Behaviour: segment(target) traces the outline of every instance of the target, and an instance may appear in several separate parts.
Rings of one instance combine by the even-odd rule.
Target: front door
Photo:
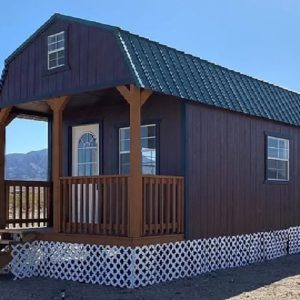
[[[91,124],[87,125],[76,126],[72,127],[72,176],[88,176],[99,175],[99,124]]]
[[[92,176],[99,175],[99,124],[90,124],[72,127],[72,176]],[[82,183],[72,187],[72,191],[73,195],[72,200],[72,205],[73,209],[72,216],[72,223],[75,219],[75,206],[77,206],[78,213],[77,218],[78,222],[87,224],[98,223],[98,190],[95,191],[94,196],[95,206],[93,207],[92,195],[93,193],[93,185],[91,184]],[[77,203],[75,203],[75,199],[77,199]]]

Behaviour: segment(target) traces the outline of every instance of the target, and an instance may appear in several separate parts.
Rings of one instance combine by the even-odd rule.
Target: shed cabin
[[[300,94],[222,67],[115,27],[62,15],[56,13],[27,40],[6,60],[0,83],[0,228],[3,234],[18,232],[33,239],[107,245],[133,246],[278,230],[300,225],[299,179],[300,152]],[[49,121],[49,180],[44,182],[32,181],[13,181],[5,179],[5,127],[17,116]]]

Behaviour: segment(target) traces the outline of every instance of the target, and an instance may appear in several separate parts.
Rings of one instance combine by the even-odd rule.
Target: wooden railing
[[[108,235],[127,236],[128,219],[127,204],[128,196],[128,176],[111,175],[113,176],[76,177],[65,177],[60,179],[61,183],[61,192],[62,214],[61,231],[67,233],[83,233]]]
[[[155,235],[176,234],[183,233],[184,199],[184,181],[183,177],[163,176],[143,176],[143,222],[142,226],[143,230],[143,235]]]
[[[7,227],[11,228],[30,227],[42,227],[50,225],[52,219],[51,212],[51,188],[52,184],[50,182],[40,181],[31,181],[9,180],[5,180],[6,194],[6,219]]]
[[[61,232],[66,233],[95,234],[114,236],[127,236],[128,232],[128,176],[113,175],[109,176],[75,177],[65,177],[60,179],[61,185]],[[179,234],[183,233],[183,229],[184,181],[183,177],[165,176],[143,176],[143,197],[141,200],[143,205],[142,226],[142,236],[155,235]]]

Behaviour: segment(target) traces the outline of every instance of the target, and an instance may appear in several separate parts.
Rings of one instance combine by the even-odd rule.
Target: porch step
[[[9,240],[18,241],[22,241],[23,237],[23,232],[18,230],[2,229],[0,231],[0,241],[3,240]],[[1,250],[1,246],[0,248]]]
[[[20,234],[20,235],[24,233],[24,230],[16,229],[0,229],[0,234],[3,233],[9,233]]]
[[[36,232],[32,230],[25,230],[7,229],[1,229],[0,232],[0,241],[3,240],[11,240],[13,241],[22,243],[23,242],[28,242],[33,241],[36,237]],[[1,246],[1,242],[0,244]]]
[[[0,229],[0,236],[7,235],[11,235],[18,236],[22,237],[24,235],[24,231],[12,229]]]
[[[21,242],[9,239],[0,239],[0,245],[12,245],[20,243]]]
[[[10,252],[0,252],[0,270],[4,268],[10,263],[11,259],[12,259],[11,254]]]
[[[35,230],[29,229],[0,229],[0,271],[6,266],[8,265],[12,258],[11,255],[12,246],[14,245],[21,244],[35,240],[37,234]]]
[[[15,245],[23,242],[23,234],[20,230],[1,229],[0,232],[0,271],[6,267],[10,262],[12,258],[11,255],[12,245]]]

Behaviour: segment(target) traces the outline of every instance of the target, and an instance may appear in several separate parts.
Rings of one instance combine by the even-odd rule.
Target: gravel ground
[[[10,276],[6,275],[0,275],[0,300],[6,300],[18,299],[22,300],[33,299],[39,300],[46,299],[61,299],[60,291],[65,289],[66,295],[66,299],[103,299],[107,300],[136,299],[145,300],[152,299],[156,300],[199,299],[294,299],[300,299],[300,255],[294,255],[290,256],[286,256],[276,260],[241,268],[222,270],[199,276],[132,290],[128,289],[122,289],[96,285],[77,283],[73,282],[40,278],[36,278],[16,281]]]

